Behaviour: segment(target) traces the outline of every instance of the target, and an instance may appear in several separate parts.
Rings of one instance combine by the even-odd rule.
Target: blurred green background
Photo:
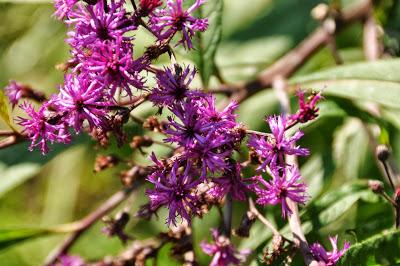
[[[295,75],[291,82],[310,87],[325,87],[325,81],[330,84],[317,120],[302,127],[306,134],[301,145],[311,148],[312,156],[300,162],[302,173],[310,187],[311,202],[301,212],[308,240],[326,242],[328,235],[339,234],[341,244],[345,238],[355,243],[391,227],[394,221],[391,208],[366,187],[366,179],[383,180],[374,157],[369,138],[392,145],[394,161],[400,162],[400,62],[396,58],[399,53],[400,19],[400,7],[397,0],[375,1],[375,15],[383,31],[382,42],[385,46],[385,58],[394,58],[371,64],[365,62],[362,47],[362,24],[356,22],[339,34],[337,44],[346,66],[336,66],[329,50],[324,48],[313,56]],[[147,158],[125,147],[120,151],[113,146],[93,152],[94,143],[86,137],[77,137],[71,146],[55,146],[50,154],[43,156],[37,152],[28,153],[26,143],[0,151],[0,239],[7,239],[7,229],[42,227],[71,222],[87,214],[121,187],[118,173],[123,165],[94,175],[93,168],[96,153],[105,154],[115,153],[147,163]],[[230,82],[249,80],[296,45],[319,25],[310,16],[311,9],[320,3],[332,3],[328,1],[306,0],[225,0],[222,18],[222,39],[216,55],[216,62],[224,78]],[[66,26],[51,17],[54,10],[49,2],[16,1],[0,3],[0,87],[4,87],[10,78],[28,84],[49,94],[55,92],[63,77],[63,73],[55,69],[55,65],[68,60],[68,48],[64,41],[66,37]],[[0,244],[0,265],[15,266],[41,265],[47,254],[64,238],[63,234],[32,239],[3,249]],[[70,252],[94,261],[108,255],[118,254],[124,247],[117,238],[109,239],[99,231],[103,225],[100,221],[80,239]],[[239,109],[240,119],[253,130],[267,130],[263,120],[266,114],[279,113],[279,106],[273,90],[265,90],[245,101]],[[145,222],[132,219],[127,228],[128,233],[138,238],[146,238],[166,229],[164,222],[165,213],[161,212],[159,221]],[[272,236],[257,221],[249,239],[235,239],[240,247],[251,247],[260,253]],[[194,221],[195,241],[201,241],[208,232],[209,228],[218,226],[218,214],[214,210],[203,220]],[[388,249],[388,255],[370,254],[373,258],[356,265],[393,265],[397,261],[392,255],[400,245],[397,240],[397,246]],[[288,234],[277,208],[267,208],[267,216]],[[137,50],[140,54],[151,41],[151,36],[141,33],[137,37]],[[170,258],[167,245],[160,254],[159,265],[179,265]],[[146,201],[142,189],[135,194],[133,212]],[[234,225],[238,224],[245,207],[237,203],[234,214]],[[368,108],[370,101],[380,105],[380,116],[372,114]],[[136,114],[143,117],[156,111],[144,105]],[[358,1],[332,1],[346,8],[356,5]],[[140,133],[139,128],[129,127],[130,135]],[[203,266],[208,259],[198,251]],[[255,253],[250,263],[260,263]],[[296,257],[295,264],[302,265],[301,258]],[[190,61],[182,52],[180,60]],[[292,96],[292,106],[296,108],[296,100]],[[342,84],[349,79],[349,88]],[[164,150],[157,147],[156,151],[162,154]],[[15,109],[13,116],[21,114]],[[213,78],[210,85],[217,84]],[[366,127],[372,135],[367,134]]]

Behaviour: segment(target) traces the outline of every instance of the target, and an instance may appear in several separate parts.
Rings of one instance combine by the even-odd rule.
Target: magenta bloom
[[[59,262],[52,266],[84,266],[85,264],[83,260],[79,257],[77,256],[63,255],[58,258]]]
[[[65,144],[70,142],[70,136],[68,130],[66,126],[63,122],[60,114],[50,111],[54,108],[51,103],[47,102],[44,103],[37,112],[34,109],[31,104],[26,102],[19,106],[32,118],[29,119],[18,117],[18,124],[24,127],[23,131],[31,141],[31,144],[29,148],[32,151],[34,147],[38,146],[42,152],[42,154],[46,154],[49,150],[48,146],[48,142],[52,143],[56,142],[65,143]]]
[[[204,138],[193,143],[193,145],[188,146],[185,152],[187,159],[197,159],[201,167],[202,171],[201,176],[202,178],[206,177],[207,171],[208,170],[213,173],[224,170],[227,166],[226,159],[230,156],[232,152],[232,148],[230,145],[231,139],[227,136],[219,135],[215,134],[211,130],[210,133]]]
[[[279,116],[271,116],[267,118],[268,123],[273,135],[273,137],[267,139],[256,135],[252,135],[249,140],[248,145],[255,150],[255,152],[265,161],[257,169],[265,171],[267,166],[271,168],[278,166],[284,167],[284,155],[290,155],[305,156],[309,155],[309,150],[305,148],[300,148],[299,146],[295,146],[296,141],[297,141],[304,135],[301,131],[297,131],[293,136],[289,137],[285,137],[286,125],[286,118],[283,115]]]
[[[107,123],[108,119],[107,114],[107,108],[110,104],[109,100],[105,99],[103,87],[96,82],[92,82],[89,77],[81,76],[76,77],[70,74],[65,76],[65,80],[64,85],[60,88],[60,92],[55,103],[59,108],[61,110],[66,113],[65,121],[74,128],[76,132],[81,132],[83,123],[86,119],[88,123],[91,131],[94,127],[107,128]]]
[[[56,10],[54,14],[54,15],[57,19],[61,20],[67,17],[71,11],[73,7],[77,2],[79,0],[54,0],[54,5]]]
[[[152,13],[155,9],[163,4],[162,0],[140,0],[139,4],[140,4],[139,16],[141,17],[145,17]]]
[[[255,176],[254,180],[259,182],[248,187],[255,192],[257,196],[256,203],[262,205],[272,205],[281,204],[282,213],[282,217],[284,218],[291,215],[292,211],[289,207],[287,203],[288,198],[289,199],[299,204],[303,204],[307,201],[308,197],[306,193],[307,188],[305,184],[300,181],[301,177],[299,172],[296,167],[293,166],[286,169],[285,173],[281,177],[277,171],[272,172],[274,173],[273,179],[268,182],[261,176]]]
[[[12,108],[14,108],[18,103],[21,98],[22,98],[23,94],[23,86],[15,81],[11,80],[8,85],[4,88],[5,93],[9,100],[12,105]]]
[[[250,254],[249,250],[236,251],[238,250],[233,246],[228,238],[222,235],[219,235],[218,230],[212,228],[212,236],[214,241],[213,245],[204,241],[200,245],[205,254],[210,256],[214,256],[209,266],[225,266],[233,264],[234,265],[238,265],[245,261],[246,257]]]
[[[236,121],[237,114],[233,114],[238,107],[238,102],[232,101],[220,112],[216,107],[216,98],[211,93],[204,98],[204,101],[200,102],[199,108],[199,112],[204,118],[210,122],[219,123],[222,130],[226,135],[227,130],[233,128],[238,125]]]
[[[133,21],[129,19],[126,11],[123,6],[125,1],[121,0],[111,0],[111,3],[105,4],[106,0],[100,0],[94,5],[90,5],[84,6],[83,4],[77,5],[77,9],[70,13],[69,17],[66,23],[71,25],[75,23],[75,29],[69,32],[70,37],[68,41],[74,48],[84,48],[91,44],[100,41],[115,40],[119,37],[122,37],[126,33],[137,28]],[[132,38],[126,37],[124,39],[130,40]]]
[[[241,167],[240,163],[234,163],[236,164],[230,165],[230,169],[227,169],[222,176],[217,178],[213,178],[212,181],[216,184],[208,193],[215,198],[222,199],[226,194],[231,193],[233,199],[241,201],[245,201],[247,197],[246,198],[246,193],[249,191],[248,186],[244,183],[244,179],[241,175]]]
[[[179,65],[175,65],[174,69],[167,68],[163,71],[158,71],[156,75],[157,81],[157,87],[154,88],[151,95],[149,99],[155,104],[159,106],[167,106],[172,107],[176,104],[182,101],[188,97],[199,96],[203,93],[196,91],[192,91],[188,88],[193,79],[196,73],[196,69],[190,69],[189,66],[183,69]]]
[[[189,100],[179,105],[174,106],[171,110],[181,121],[181,123],[176,122],[173,117],[168,117],[169,121],[168,128],[164,131],[171,136],[164,140],[170,142],[175,142],[182,146],[187,147],[192,147],[196,141],[204,142],[205,140],[204,134],[207,134],[211,130],[215,128],[215,126],[213,123],[209,123],[201,119],[201,117],[198,113],[198,109],[196,105],[196,101],[189,101]]]
[[[194,190],[199,182],[197,181],[193,181],[191,175],[191,168],[189,164],[187,164],[184,172],[179,174],[179,166],[176,161],[169,175],[163,174],[157,171],[147,179],[156,186],[154,189],[148,189],[146,192],[150,199],[150,208],[154,211],[164,205],[168,206],[169,214],[167,221],[168,225],[171,224],[176,225],[176,217],[179,216],[190,224],[191,220],[191,216],[190,212],[194,212],[196,209],[196,204],[197,198]]]
[[[206,30],[208,26],[208,20],[206,19],[195,18],[191,14],[203,4],[206,0],[196,0],[194,4],[186,10],[183,10],[183,0],[167,0],[167,5],[165,9],[160,9],[155,11],[151,17],[152,28],[153,32],[158,33],[159,40],[165,40],[170,38],[176,34],[176,32],[181,31],[182,33],[182,38],[179,43],[182,43],[184,47],[188,49],[192,49],[193,45],[191,39],[195,34],[196,31],[200,31],[202,32]]]
[[[290,116],[290,120],[294,122],[296,122],[305,123],[314,119],[318,116],[319,107],[318,109],[316,105],[322,98],[321,93],[312,93],[308,98],[306,102],[305,98],[305,94],[303,91],[299,90],[297,94],[299,101],[299,110],[294,115]]]
[[[333,250],[331,251],[326,251],[324,247],[321,244],[317,243],[310,245],[310,250],[315,260],[316,259],[319,263],[319,265],[324,266],[334,266],[350,247],[350,243],[346,241],[345,240],[344,246],[342,250],[339,250],[337,246],[337,241],[338,237],[336,236],[334,237],[329,237]]]
[[[93,45],[92,51],[90,56],[80,55],[82,63],[77,66],[77,70],[85,73],[111,89],[109,94],[113,97],[118,88],[122,88],[129,96],[132,96],[131,86],[139,89],[143,88],[143,80],[138,73],[145,67],[138,61],[133,60],[133,51],[131,45],[123,42],[121,37],[117,37],[117,41],[107,41]]]

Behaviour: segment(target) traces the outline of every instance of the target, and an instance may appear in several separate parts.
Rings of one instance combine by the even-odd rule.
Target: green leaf
[[[39,165],[32,163],[23,163],[16,165],[8,167],[9,168],[3,167],[0,171],[0,197],[6,193],[24,182],[38,173],[40,169]]]
[[[356,266],[371,265],[377,264],[382,265],[397,265],[400,260],[400,230],[391,230],[389,231],[385,231],[379,234],[369,238],[359,243],[352,245],[339,262],[338,265]]]
[[[209,27],[204,33],[200,33],[196,35],[198,38],[194,44],[195,50],[193,53],[193,58],[196,65],[199,71],[203,85],[207,87],[210,79],[212,75],[217,73],[217,70],[215,62],[215,57],[218,46],[221,40],[222,30],[222,22],[223,0],[215,0],[211,1],[207,1],[205,5],[201,6],[198,11],[200,18],[207,17],[209,22]]]
[[[5,94],[4,95],[4,90],[0,90],[0,116],[8,126],[9,125],[12,129],[12,125],[9,112],[8,105],[8,100]]]
[[[25,228],[21,229],[0,229],[0,251],[22,242],[26,240],[32,239],[49,234],[51,231],[47,229],[35,228]]]
[[[349,99],[370,101],[390,107],[400,108],[400,77],[398,74],[400,70],[400,59],[394,59],[392,60],[382,60],[374,62],[360,63],[336,67],[334,68],[308,75],[296,77],[291,80],[291,84],[299,84],[303,87],[312,88],[318,90],[323,90],[324,94],[337,96]]]

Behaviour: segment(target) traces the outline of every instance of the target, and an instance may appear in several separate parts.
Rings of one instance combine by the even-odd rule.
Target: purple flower
[[[163,4],[162,0],[140,0],[140,10],[137,12],[139,13],[139,17],[145,17],[149,15],[150,14],[152,14],[155,9]]]
[[[186,10],[183,10],[183,0],[167,0],[167,4],[166,9],[156,10],[151,18],[152,27],[153,32],[158,33],[159,40],[165,40],[173,37],[178,31],[182,31],[182,38],[179,43],[182,43],[184,47],[188,49],[192,49],[193,45],[191,39],[195,34],[196,31],[200,31],[202,32],[206,30],[208,26],[208,19],[201,19],[193,17],[191,14],[203,4],[206,0],[198,0],[190,7]]]
[[[48,146],[48,142],[52,143],[56,142],[65,143],[70,143],[70,136],[68,130],[66,126],[62,121],[62,117],[59,113],[52,111],[55,108],[51,102],[46,102],[40,107],[39,111],[35,111],[31,104],[24,102],[20,107],[32,118],[30,119],[23,118],[18,116],[18,124],[24,127],[23,131],[31,141],[31,144],[29,148],[32,151],[34,147],[39,146],[42,154],[46,154],[49,150]]]
[[[100,0],[94,5],[85,6],[82,4],[77,5],[77,9],[70,13],[69,17],[66,23],[71,25],[75,23],[75,29],[69,32],[70,37],[68,41],[72,46],[78,49],[87,47],[89,45],[99,41],[114,40],[125,35],[128,32],[136,29],[138,27],[128,17],[126,10],[123,6],[125,1],[121,0],[111,0],[111,4],[106,4],[106,0]],[[129,40],[133,38],[128,37],[124,37],[124,39]]]
[[[83,260],[79,257],[77,256],[63,255],[58,258],[59,263],[52,265],[55,266],[83,266],[85,265]]]
[[[247,186],[244,182],[243,178],[241,175],[241,167],[240,163],[235,163],[232,165],[230,165],[230,169],[224,171],[224,174],[220,177],[211,179],[215,185],[208,193],[210,195],[216,198],[221,199],[228,193],[232,194],[233,199],[241,201],[246,201],[246,194],[249,190]]]
[[[337,241],[338,237],[336,236],[334,237],[329,237],[333,250],[331,251],[326,251],[322,245],[318,243],[318,242],[311,245],[310,246],[310,250],[314,258],[314,259],[318,260],[320,266],[333,266],[339,261],[340,257],[344,255],[346,251],[350,248],[350,243],[346,241],[345,240],[344,246],[342,250],[339,250],[337,246]]]
[[[174,69],[167,68],[163,71],[158,71],[156,75],[157,81],[157,87],[154,88],[151,95],[149,99],[155,104],[161,106],[167,106],[172,107],[176,104],[181,102],[188,97],[198,96],[202,96],[202,93],[198,91],[192,91],[188,88],[193,79],[196,73],[196,69],[194,68],[191,70],[189,66],[183,69],[178,65],[174,65]]]
[[[199,108],[199,112],[204,118],[210,122],[219,123],[222,130],[226,133],[227,129],[231,129],[238,125],[236,121],[237,115],[233,113],[238,107],[237,102],[231,101],[222,111],[218,111],[216,107],[216,100],[214,95],[210,94],[201,102]]]
[[[74,128],[76,132],[80,132],[84,121],[87,121],[91,130],[95,127],[103,128],[104,129],[108,127],[107,123],[108,119],[107,114],[107,107],[111,103],[105,99],[104,92],[104,88],[96,82],[91,81],[89,77],[81,76],[76,77],[70,74],[65,76],[64,85],[60,88],[60,92],[55,102],[58,107],[67,114],[65,120],[68,124]]]
[[[208,135],[204,138],[195,142],[191,145],[187,147],[185,154],[187,158],[192,160],[195,159],[200,163],[202,171],[201,176],[203,178],[205,178],[208,170],[213,173],[217,171],[221,171],[227,167],[225,160],[230,156],[232,152],[232,148],[230,144],[231,140],[227,137],[222,135],[217,135],[211,130]]]
[[[169,214],[167,220],[168,225],[171,224],[176,225],[176,217],[178,216],[190,223],[191,218],[189,213],[195,211],[197,198],[195,195],[194,191],[199,181],[193,181],[191,175],[191,168],[189,164],[187,164],[183,173],[179,173],[179,164],[175,162],[169,175],[163,174],[158,171],[148,177],[148,180],[155,185],[155,189],[148,189],[146,192],[150,199],[150,206],[153,211],[166,204],[169,210]]]
[[[131,86],[141,89],[143,88],[143,80],[138,73],[145,67],[138,61],[133,60],[133,54],[132,45],[122,41],[122,37],[117,37],[116,41],[106,41],[92,46],[90,55],[88,57],[86,52],[77,57],[82,61],[76,68],[77,70],[85,73],[111,89],[109,94],[113,97],[118,88],[122,88],[129,96],[132,96]]]
[[[15,81],[11,80],[8,85],[4,88],[5,93],[9,99],[10,103],[12,104],[12,108],[13,108],[17,105],[19,101],[23,96],[23,86]]]
[[[264,137],[260,137],[256,135],[252,135],[249,140],[248,145],[255,150],[255,152],[265,161],[257,169],[265,171],[267,166],[273,168],[277,166],[284,167],[284,155],[290,155],[305,156],[309,155],[308,149],[295,146],[296,141],[298,141],[303,135],[302,131],[297,131],[293,136],[289,137],[285,137],[286,125],[286,118],[282,115],[280,116],[271,116],[267,119],[268,123],[273,135],[267,139]]]
[[[54,15],[57,19],[61,20],[68,16],[71,11],[73,7],[77,2],[79,0],[54,0],[54,5],[56,10],[54,14]]]
[[[231,244],[230,240],[226,236],[220,235],[216,229],[212,229],[212,236],[214,241],[213,245],[204,241],[200,245],[203,251],[208,255],[213,257],[212,262],[211,260],[210,266],[226,266],[231,264],[238,265],[245,261],[246,257],[250,254],[249,250],[236,251],[238,250]]]
[[[305,99],[305,94],[303,91],[299,90],[297,94],[299,101],[299,110],[294,114],[290,116],[290,120],[294,123],[300,122],[301,123],[305,123],[314,119],[318,116],[319,107],[317,109],[316,105],[322,98],[321,93],[312,93],[308,98],[306,102]]]
[[[274,176],[273,175],[273,179],[268,182],[260,175],[253,178],[257,183],[250,185],[249,188],[255,192],[257,196],[256,204],[265,205],[269,204],[272,205],[281,204],[282,213],[282,217],[284,218],[291,215],[292,211],[288,205],[287,200],[289,199],[299,204],[303,204],[307,201],[308,197],[306,193],[307,188],[305,184],[300,181],[301,177],[299,171],[296,167],[292,166],[284,170],[284,174],[280,175],[278,170],[272,172]]]
[[[212,123],[208,123],[202,120],[200,115],[198,113],[198,108],[195,100],[188,100],[183,103],[175,106],[170,110],[181,120],[180,124],[171,117],[168,117],[169,123],[165,132],[171,136],[164,141],[171,142],[175,142],[182,146],[187,148],[193,146],[196,141],[205,141],[204,133],[205,135],[216,126]]]

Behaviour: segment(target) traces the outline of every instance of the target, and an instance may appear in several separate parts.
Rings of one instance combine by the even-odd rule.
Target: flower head
[[[139,73],[145,67],[137,60],[133,60],[133,50],[131,45],[123,41],[121,36],[114,41],[105,41],[92,46],[88,57],[85,53],[81,53],[80,58],[81,63],[77,67],[78,70],[95,79],[100,83],[110,88],[110,95],[113,97],[118,88],[123,89],[127,95],[132,96],[131,86],[139,89],[143,88],[143,80]]]
[[[188,163],[183,173],[179,173],[179,166],[178,162],[175,162],[169,174],[165,174],[158,171],[148,177],[148,181],[155,185],[154,189],[148,189],[146,192],[150,199],[150,207],[153,211],[166,204],[169,210],[169,214],[166,223],[176,225],[176,217],[179,216],[190,224],[191,217],[190,212],[194,212],[197,199],[193,190],[197,187],[198,181],[192,179],[191,167]]]
[[[249,146],[255,150],[255,151],[264,161],[258,168],[258,170],[264,170],[265,172],[267,166],[273,168],[277,166],[284,167],[284,156],[288,155],[307,156],[309,153],[308,149],[295,146],[296,141],[298,141],[303,135],[302,131],[297,131],[293,136],[289,137],[285,137],[286,125],[286,118],[282,115],[280,116],[272,116],[267,119],[270,128],[272,132],[272,136],[268,139],[254,135],[252,135],[248,143]]]
[[[189,66],[183,69],[179,65],[175,65],[173,69],[167,68],[163,71],[158,71],[156,75],[157,81],[157,87],[154,88],[151,95],[149,99],[155,104],[161,106],[167,106],[172,107],[176,104],[181,102],[187,98],[187,97],[198,96],[202,95],[202,93],[197,91],[190,91],[189,86],[193,79],[196,73],[196,69],[190,69]]]
[[[140,0],[139,5],[140,3],[140,8],[138,12],[140,17],[145,17],[153,13],[154,10],[158,7],[162,5],[162,0]]]
[[[55,142],[68,143],[70,142],[70,136],[67,128],[63,120],[62,114],[56,111],[53,111],[55,107],[52,102],[46,102],[42,105],[38,111],[35,111],[31,104],[25,102],[20,106],[30,117],[30,119],[19,117],[18,120],[18,124],[24,127],[23,131],[31,141],[31,144],[29,148],[32,151],[34,147],[39,146],[42,154],[46,154],[49,150],[48,146],[48,142],[53,143]]]
[[[71,25],[75,25],[75,29],[69,32],[70,37],[67,41],[76,49],[81,49],[99,41],[102,42],[108,40],[116,40],[119,36],[130,41],[131,37],[122,37],[128,32],[136,29],[137,27],[132,20],[129,20],[127,13],[124,7],[124,0],[112,0],[109,4],[104,0],[100,0],[94,5],[90,5],[86,6],[82,4],[77,5],[77,9],[70,13],[69,17],[66,23]]]
[[[232,264],[237,265],[245,261],[246,257],[250,254],[250,250],[245,250],[239,251],[235,248],[227,237],[223,235],[220,235],[216,229],[212,229],[212,235],[214,242],[213,244],[208,243],[203,241],[200,245],[203,251],[208,255],[213,257],[212,262],[211,260],[210,266],[224,266]]]
[[[63,255],[58,258],[58,263],[51,265],[54,266],[84,266],[85,264],[83,260],[79,257],[77,256]]]
[[[205,140],[205,135],[216,126],[212,123],[209,123],[203,120],[199,114],[197,105],[196,100],[188,100],[178,105],[175,105],[171,110],[176,117],[178,117],[181,122],[177,122],[173,117],[168,117],[169,123],[165,132],[171,136],[164,140],[170,142],[175,142],[182,146],[187,148],[193,146],[197,140],[201,142]]]
[[[331,251],[326,251],[324,247],[320,244],[318,242],[311,245],[310,246],[310,250],[315,260],[316,258],[320,264],[318,265],[325,266],[334,266],[350,247],[350,243],[346,241],[344,245],[343,249],[339,250],[337,246],[337,241],[338,237],[336,236],[334,237],[329,237],[333,250]]]
[[[223,132],[226,133],[227,129],[231,129],[238,125],[236,121],[237,114],[233,114],[238,107],[238,102],[232,101],[221,111],[218,110],[216,106],[216,98],[212,94],[208,94],[204,99],[204,101],[201,101],[199,107],[199,112],[205,120],[215,123],[219,123],[219,125]]]
[[[314,119],[318,116],[319,107],[318,109],[316,105],[322,98],[321,93],[312,93],[308,98],[306,102],[305,98],[305,94],[303,91],[299,90],[297,94],[299,101],[299,110],[294,114],[290,116],[290,120],[294,123],[296,122],[305,123]]]
[[[65,80],[64,85],[60,88],[60,92],[55,102],[59,109],[66,113],[65,121],[74,128],[76,132],[80,132],[84,121],[87,121],[91,131],[94,127],[107,128],[107,108],[110,104],[104,94],[104,88],[95,81],[91,81],[89,77],[81,75],[77,77],[70,74],[65,76]]]
[[[4,89],[5,93],[7,96],[13,108],[17,105],[19,101],[23,96],[23,86],[15,81],[11,80],[9,83]]]
[[[235,163],[230,165],[230,167],[226,170],[224,172],[222,176],[217,178],[213,178],[212,180],[215,186],[211,188],[208,194],[215,198],[222,199],[226,194],[231,193],[234,200],[246,201],[246,194],[249,190],[247,185],[245,184],[242,176],[241,175],[241,168],[240,163]]]
[[[78,0],[54,0],[54,5],[56,10],[54,14],[54,15],[57,19],[61,20],[67,17]]]
[[[185,48],[192,49],[193,45],[191,39],[195,34],[196,31],[200,31],[202,32],[206,30],[208,26],[208,19],[203,19],[197,18],[191,15],[194,11],[200,7],[206,0],[196,0],[194,4],[186,10],[183,9],[183,0],[167,0],[167,5],[165,9],[159,9],[154,12],[153,16],[151,16],[152,30],[157,33],[159,33],[158,36],[159,40],[165,40],[170,38],[176,34],[176,32],[181,31],[182,33],[182,37],[179,43],[182,43]]]
[[[289,199],[299,204],[303,204],[307,201],[308,197],[306,193],[307,188],[305,184],[300,181],[301,177],[299,172],[297,168],[292,166],[285,170],[282,175],[277,171],[273,171],[273,179],[268,182],[261,176],[256,176],[253,178],[257,183],[248,186],[256,193],[257,197],[256,203],[263,205],[272,205],[281,204],[282,214],[283,218],[284,218],[292,214],[292,211],[289,206],[287,200]]]

